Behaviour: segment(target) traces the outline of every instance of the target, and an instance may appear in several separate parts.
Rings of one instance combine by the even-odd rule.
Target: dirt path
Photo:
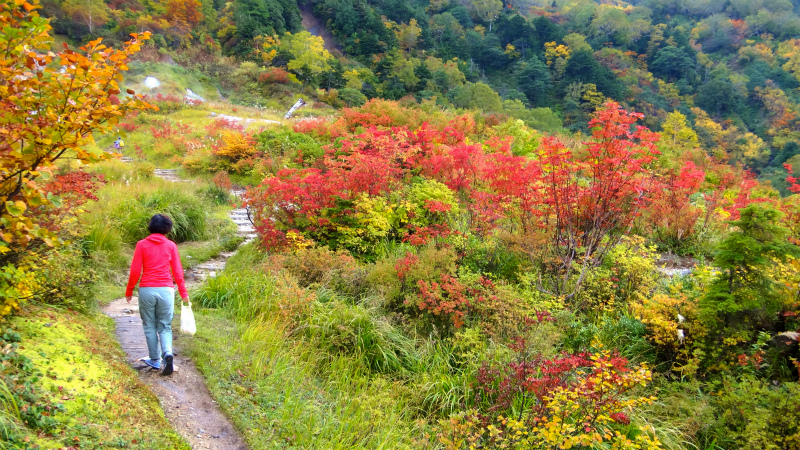
[[[175,430],[185,438],[194,450],[248,450],[247,446],[241,436],[212,398],[202,375],[190,359],[182,355],[181,343],[188,338],[179,334],[180,315],[178,310],[173,321],[173,348],[175,371],[171,376],[162,376],[159,371],[152,370],[140,360],[148,353],[138,309],[138,297],[134,297],[129,305],[124,298],[115,300],[101,310],[116,321],[116,336],[133,367],[138,370],[140,377],[157,396],[168,420]],[[232,256],[233,252],[222,254],[217,258],[187,270],[185,275],[188,285],[200,282],[222,270],[228,257]],[[244,208],[231,210],[229,215],[239,228],[238,233],[247,240],[255,239],[255,231]],[[173,169],[156,169],[154,175],[176,183],[182,181]],[[234,192],[235,196],[242,192]]]
[[[159,371],[152,370],[138,359],[147,356],[147,348],[138,311],[138,298],[134,297],[130,305],[124,299],[118,299],[103,308],[103,312],[114,319],[116,323],[116,336],[133,367],[138,370],[140,378],[148,385],[158,398],[168,420],[175,430],[185,438],[194,450],[247,450],[248,448],[241,436],[212,398],[205,384],[204,379],[192,361],[182,355],[181,340],[187,338],[179,335],[177,330],[180,319],[178,313],[173,321],[174,337],[174,358],[175,372],[169,376],[162,376]]]
[[[212,117],[226,120],[230,122],[239,123],[246,127],[250,125],[255,123],[276,124],[281,124],[281,122],[272,120],[264,119],[257,119],[245,118],[223,114],[217,114]]]

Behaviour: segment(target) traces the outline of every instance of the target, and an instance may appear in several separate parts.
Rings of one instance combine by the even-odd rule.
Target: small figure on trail
[[[125,296],[128,303],[131,302],[134,287],[139,283],[139,310],[150,357],[142,360],[153,369],[161,369],[163,375],[170,375],[173,371],[172,334],[171,325],[174,313],[174,284],[177,284],[182,301],[188,303],[188,296],[183,277],[183,271],[177,247],[175,243],[165,237],[172,230],[173,222],[168,216],[157,214],[151,218],[148,227],[150,235],[137,243],[134,254]],[[161,342],[159,350],[159,337]]]
[[[122,142],[121,137],[118,137],[117,140],[114,141],[114,146],[116,150],[119,150],[121,147],[120,143]]]

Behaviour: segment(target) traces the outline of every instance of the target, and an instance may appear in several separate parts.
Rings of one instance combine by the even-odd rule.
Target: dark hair
[[[155,214],[151,219],[148,226],[149,233],[156,233],[166,235],[172,230],[173,224],[172,220],[168,216],[161,214]]]

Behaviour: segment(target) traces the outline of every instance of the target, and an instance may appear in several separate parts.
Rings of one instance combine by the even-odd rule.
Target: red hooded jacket
[[[161,234],[153,233],[146,238],[138,242],[136,246],[130,271],[130,275],[125,296],[131,296],[138,281],[140,287],[171,287],[177,284],[181,298],[187,298],[188,294],[184,282],[183,271],[176,244]],[[141,282],[139,279],[141,274]]]

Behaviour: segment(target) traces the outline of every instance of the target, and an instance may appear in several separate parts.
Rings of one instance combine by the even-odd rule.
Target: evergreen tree
[[[733,336],[747,338],[742,333],[769,326],[776,318],[776,313],[781,309],[781,297],[778,283],[769,275],[776,262],[799,254],[797,247],[786,240],[789,230],[779,223],[781,213],[769,206],[762,204],[752,204],[741,210],[740,219],[729,222],[737,228],[723,240],[718,249],[714,262],[719,271],[700,303],[700,312],[709,329],[717,332],[716,336],[721,337]]]
[[[532,105],[537,106],[546,106],[551,104],[552,98],[552,85],[549,71],[547,66],[540,60],[536,56],[532,56],[524,63],[524,67],[520,71],[517,79],[519,89],[523,92]]]

